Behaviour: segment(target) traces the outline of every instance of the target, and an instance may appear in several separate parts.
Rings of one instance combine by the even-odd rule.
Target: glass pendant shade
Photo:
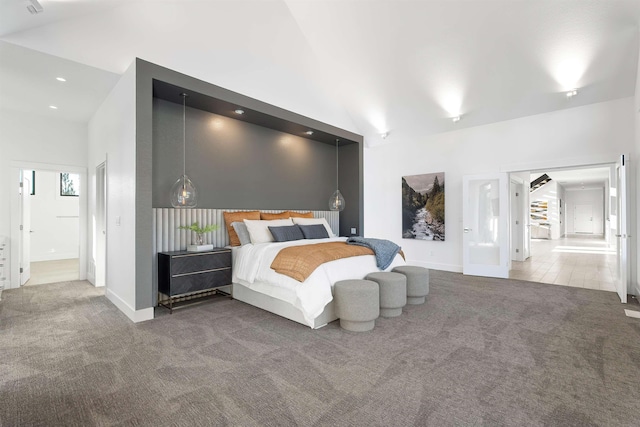
[[[339,190],[336,190],[333,194],[329,200],[329,209],[332,211],[342,211],[345,207],[345,200]]]
[[[197,205],[197,192],[195,186],[186,174],[186,97],[189,96],[185,93],[182,93],[183,101],[183,173],[174,184],[171,189],[170,200],[171,205],[175,208],[195,208]]]
[[[175,208],[195,208],[197,205],[197,190],[187,175],[182,175],[172,186],[170,199],[171,205]]]

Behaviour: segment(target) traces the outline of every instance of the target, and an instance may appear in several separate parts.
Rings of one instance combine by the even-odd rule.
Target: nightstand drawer
[[[172,277],[170,289],[164,291],[166,295],[173,296],[193,292],[216,288],[222,286],[231,285],[231,267],[226,267],[219,269],[190,273],[186,273],[179,275],[175,275]]]
[[[231,267],[231,252],[227,250],[226,251],[199,253],[194,253],[175,256],[171,257],[171,275],[175,277],[177,275],[229,267]]]

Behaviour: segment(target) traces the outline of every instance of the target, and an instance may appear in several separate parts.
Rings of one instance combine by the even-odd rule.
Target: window
[[[60,174],[60,196],[79,196],[80,186],[80,179],[79,174],[64,172]]]

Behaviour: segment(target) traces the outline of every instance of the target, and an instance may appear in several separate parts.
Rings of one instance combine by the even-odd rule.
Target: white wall
[[[34,116],[11,110],[0,109],[0,199],[6,202],[0,204],[0,235],[11,237],[11,207],[8,201],[14,190],[17,195],[18,188],[12,188],[11,161],[18,161],[66,165],[85,168],[87,159],[87,128],[86,124],[53,119],[42,116]]]
[[[79,197],[60,196],[59,177],[60,172],[46,171],[36,171],[35,176],[36,186],[34,195],[29,196],[31,200],[31,248],[30,256],[31,262],[78,258],[79,254]],[[80,191],[85,191],[81,187]]]
[[[92,248],[94,239],[92,226],[95,215],[95,182],[96,166],[107,160],[107,247],[106,296],[121,310],[134,321],[145,320],[153,317],[153,309],[148,309],[143,313],[137,313],[135,309],[135,194],[136,100],[136,75],[134,62],[128,69],[89,122],[89,153],[88,157],[89,185],[89,240],[88,247]],[[89,250],[90,258],[93,252]]]
[[[632,164],[636,179],[636,185],[634,193],[638,197],[637,193],[640,191],[640,46],[639,49],[637,75],[635,89],[634,116],[635,118],[635,156],[630,157],[635,160]],[[635,218],[631,231],[632,239],[632,261],[634,258],[637,262],[632,262],[632,277],[635,277],[635,286],[630,291],[640,298],[640,275],[638,271],[638,266],[640,266],[640,236],[637,235],[640,230],[640,206],[636,205],[636,210],[632,212],[632,218]],[[635,249],[635,255],[633,253]]]
[[[579,188],[568,188],[566,192],[566,198],[567,208],[566,212],[567,226],[567,234],[575,234],[574,221],[575,205],[591,205],[593,214],[593,234],[604,234],[604,188],[587,188],[583,189]]]
[[[365,201],[365,236],[389,239],[401,244],[410,263],[438,269],[461,271],[462,261],[462,175],[488,172],[536,170],[575,165],[614,162],[620,153],[634,151],[634,118],[632,97],[613,101],[569,109],[430,136],[394,134],[393,143],[365,149]],[[401,240],[401,176],[445,171],[446,193],[446,242]]]

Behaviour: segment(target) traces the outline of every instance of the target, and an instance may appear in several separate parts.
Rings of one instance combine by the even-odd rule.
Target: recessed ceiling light
[[[452,121],[455,123],[459,122],[461,120],[461,116],[456,116],[452,118]]]
[[[65,78],[61,77],[56,77],[56,81],[57,80],[61,82],[66,82],[67,80]]]
[[[567,97],[570,98],[576,96],[578,93],[577,89],[575,89],[568,91],[566,94]]]
[[[50,105],[49,108],[52,109],[57,110],[58,108],[58,107],[54,105]]]
[[[241,109],[236,109],[234,112],[237,114],[241,115],[244,114],[245,111]]]
[[[304,133],[308,135],[313,135],[314,131],[313,130],[309,130]]]

